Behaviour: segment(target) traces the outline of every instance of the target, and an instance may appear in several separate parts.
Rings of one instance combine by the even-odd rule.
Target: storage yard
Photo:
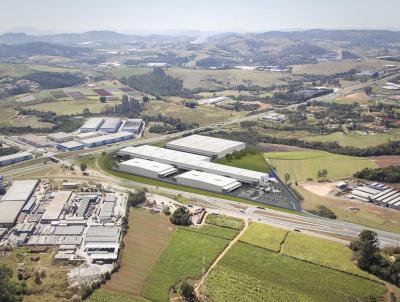
[[[103,264],[113,264],[118,258],[120,248],[122,220],[126,215],[127,203],[127,194],[119,192],[105,192],[95,185],[82,184],[66,185],[63,191],[56,190],[48,183],[35,180],[25,180],[23,181],[16,181],[10,186],[0,202],[0,247],[26,246],[32,251],[45,247],[56,247],[59,251],[54,255],[54,260],[84,263],[89,266]],[[76,188],[76,190],[64,190],[68,187]],[[112,266],[104,268],[110,270]]]
[[[167,143],[165,148],[147,145],[136,147],[127,147],[120,150],[116,157],[117,163],[114,169],[122,172],[186,186],[235,196],[245,199],[294,210],[301,210],[298,200],[275,175],[216,163],[212,160],[246,148],[245,143],[197,135],[193,135]],[[177,149],[191,149],[186,152]],[[202,139],[205,143],[201,144]]]

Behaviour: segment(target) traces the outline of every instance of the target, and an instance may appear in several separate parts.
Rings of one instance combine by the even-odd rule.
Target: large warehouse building
[[[177,183],[183,185],[221,193],[230,192],[240,187],[242,184],[235,179],[214,174],[197,171],[189,171],[175,177]]]
[[[9,165],[20,162],[32,159],[33,158],[31,153],[27,152],[21,152],[19,153],[13,154],[0,157],[0,166],[4,166]]]
[[[127,161],[122,162],[119,166],[120,170],[124,172],[130,173],[152,178],[161,178],[169,176],[177,172],[177,169],[170,165],[158,162],[138,158],[134,158]]]
[[[121,132],[117,133],[112,133],[105,135],[90,138],[81,140],[80,141],[82,144],[89,148],[91,148],[104,145],[111,144],[135,138],[135,134],[128,132]]]
[[[97,131],[104,122],[104,118],[91,118],[80,128],[80,132],[92,132]]]
[[[33,194],[38,182],[37,180],[24,180],[20,181],[15,181],[5,194],[1,199],[0,204],[0,225],[6,227],[10,227],[14,225],[16,221],[24,206]]]
[[[171,165],[180,169],[189,170],[195,170],[205,172],[222,176],[234,178],[242,182],[259,184],[262,185],[268,182],[269,176],[265,173],[259,172],[210,162],[210,158],[204,156],[178,151],[161,148],[153,146],[144,145],[139,147],[128,147],[120,150],[119,155],[126,156],[133,158],[139,158],[151,160]]]
[[[142,119],[128,119],[125,123],[121,129],[121,131],[125,131],[134,133],[137,135],[141,133],[144,125],[144,123]]]
[[[116,133],[120,127],[122,123],[122,120],[119,118],[105,118],[104,121],[100,127],[99,130],[107,133]]]
[[[53,221],[58,220],[60,216],[65,204],[69,201],[72,195],[72,191],[59,191],[52,193],[51,199],[49,201],[41,220],[42,223],[50,223]]]
[[[167,148],[171,149],[203,155],[215,158],[221,158],[228,154],[245,149],[246,148],[246,144],[242,142],[235,141],[217,138],[205,136],[197,135],[193,135],[185,137],[166,143]]]

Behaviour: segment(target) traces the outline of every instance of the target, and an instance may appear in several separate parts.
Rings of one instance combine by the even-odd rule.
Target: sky
[[[197,30],[217,32],[230,31],[259,31],[305,29],[317,28],[326,29],[346,29],[350,28],[363,29],[400,29],[400,0],[244,0],[67,0],[0,0],[0,32],[5,32],[16,28],[31,27],[41,30],[59,32],[82,32],[90,30],[113,30],[121,32],[137,32],[141,31],[154,32]]]

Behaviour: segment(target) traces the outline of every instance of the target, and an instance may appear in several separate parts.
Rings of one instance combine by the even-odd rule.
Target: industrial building
[[[142,119],[128,119],[123,126],[122,125],[121,131],[131,132],[137,135],[139,135],[142,131],[144,127],[144,123]]]
[[[72,195],[72,191],[58,191],[52,193],[48,201],[46,206],[45,211],[41,219],[42,224],[43,223],[50,223],[53,221],[58,220],[61,214],[65,204],[69,201]]]
[[[346,197],[358,199],[365,202],[369,202],[386,207],[397,209],[400,209],[400,190],[397,190],[378,183],[368,183],[370,184],[358,186],[352,190],[350,195]]]
[[[27,152],[19,152],[21,153],[12,154],[0,157],[0,166],[4,166],[13,164],[24,161],[29,160],[33,158],[31,153]]]
[[[222,158],[228,154],[245,149],[246,143],[229,140],[211,137],[198,135],[191,135],[167,143],[166,146],[167,148],[181,151],[186,152],[208,156],[214,158]]]
[[[76,151],[84,149],[85,145],[79,142],[75,141],[67,141],[69,142],[65,142],[57,144],[57,149],[64,152],[71,151]]]
[[[92,262],[102,261],[103,262],[113,262],[117,260],[119,250],[121,233],[119,228],[115,226],[91,226],[88,230],[86,236],[84,246],[86,252],[89,256]]]
[[[57,133],[52,133],[47,135],[47,138],[52,141],[59,143],[67,142],[68,141],[72,140],[72,134],[63,132],[55,132]]]
[[[40,148],[52,147],[52,143],[45,137],[43,136],[39,136],[32,134],[27,134],[20,137],[19,136],[19,140],[27,144],[31,145],[35,147]]]
[[[144,145],[139,147],[129,147],[121,149],[118,154],[119,155],[124,157],[139,158],[151,160],[161,163],[168,164],[180,169],[187,170],[195,170],[205,172],[222,176],[234,178],[242,182],[263,185],[269,180],[269,176],[265,173],[219,164],[210,161],[209,157],[178,151],[161,148],[153,146]]]
[[[118,166],[121,171],[151,178],[163,178],[171,175],[179,171],[171,165],[153,161],[139,158],[134,158],[123,162]]]
[[[93,132],[98,130],[104,122],[104,118],[91,118],[80,128],[80,132]]]
[[[183,185],[202,189],[212,191],[223,193],[230,192],[240,187],[242,184],[235,179],[214,174],[204,172],[196,171],[189,171],[175,177],[177,183]]]
[[[108,133],[116,133],[120,127],[122,123],[122,120],[119,118],[105,118],[99,129],[101,131]]]
[[[94,137],[87,139],[80,140],[80,144],[81,143],[87,147],[90,148],[96,147],[119,142],[135,138],[135,134],[128,132],[120,132],[118,133],[113,133],[96,137]]]
[[[33,194],[39,181],[35,180],[23,180],[21,181],[15,181],[8,190],[5,195],[1,198],[0,205],[0,226],[7,227],[13,226],[15,224],[18,217],[27,202]]]

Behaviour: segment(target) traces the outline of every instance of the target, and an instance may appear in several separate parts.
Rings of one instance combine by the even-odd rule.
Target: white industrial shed
[[[38,183],[38,180],[25,180],[21,181],[15,181],[3,197],[0,202],[0,225],[2,226],[9,227],[14,225],[25,204],[31,197]]]
[[[154,178],[159,178],[166,177],[173,174],[178,170],[171,165],[139,158],[135,158],[127,161],[122,162],[119,166],[120,170],[128,173],[135,174],[147,177]]]
[[[104,122],[104,118],[91,118],[80,128],[80,132],[90,132],[97,131]]]
[[[189,171],[175,177],[177,183],[187,186],[218,192],[222,193],[226,192],[230,192],[240,187],[242,184],[235,179],[214,174],[204,172],[196,171]]]
[[[185,137],[167,143],[166,147],[171,149],[203,155],[211,157],[221,158],[228,154],[245,149],[246,148],[246,144],[242,142],[235,141],[217,138],[205,136],[197,135],[193,135]]]
[[[178,168],[188,170],[196,170],[228,177],[234,178],[240,181],[248,183],[265,184],[268,180],[268,175],[265,173],[219,164],[211,162],[209,157],[183,152],[161,148],[153,146],[144,145],[139,147],[129,147],[120,150],[118,154],[121,155],[152,160],[163,163],[172,165]]]
[[[109,133],[113,133],[117,132],[122,123],[122,120],[119,118],[105,118],[104,121],[98,130]]]
[[[55,220],[58,220],[60,216],[65,204],[68,202],[71,197],[72,193],[71,191],[58,191],[53,193],[52,194],[52,198],[45,211],[41,219],[42,224],[43,223],[49,223]]]
[[[4,166],[20,162],[31,159],[33,158],[31,153],[27,152],[19,152],[19,153],[2,156],[0,158],[0,166]]]

